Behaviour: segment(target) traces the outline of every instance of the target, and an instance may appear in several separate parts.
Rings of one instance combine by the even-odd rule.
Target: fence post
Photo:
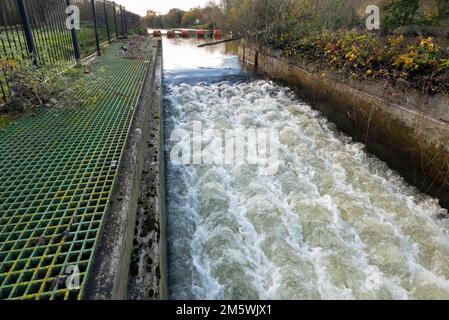
[[[17,0],[18,8],[25,36],[26,39],[29,52],[32,55],[34,64],[38,65],[37,64],[36,49],[33,36],[27,5],[25,1],[26,0]]]
[[[93,16],[96,43],[97,53],[98,56],[101,56],[101,51],[99,37],[98,29],[98,25],[96,11],[96,0],[91,0]]]
[[[108,42],[111,43],[111,39],[109,25],[108,17],[107,12],[107,7],[106,0],[103,1],[104,8],[104,12],[106,28],[107,32]]]
[[[125,8],[124,15],[124,22],[125,30],[125,34],[128,35],[128,15],[126,10]]]
[[[81,59],[80,49],[79,45],[77,32],[75,28],[72,28],[71,31],[72,41],[74,49],[74,53],[75,57],[77,63],[79,63]],[[66,0],[66,4],[68,8],[71,4],[71,2],[70,0]],[[68,17],[71,14],[73,13],[68,13]]]
[[[121,4],[120,9],[121,21],[122,31],[122,35],[125,36],[124,23],[124,18],[123,20],[124,16],[123,7]]]
[[[116,5],[114,1],[113,3],[113,7],[114,17],[115,26],[116,36],[118,39],[119,35],[118,29],[117,18]]]

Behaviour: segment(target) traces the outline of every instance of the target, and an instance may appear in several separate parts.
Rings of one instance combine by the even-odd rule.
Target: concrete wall
[[[156,60],[156,70],[154,78],[153,91],[151,98],[150,114],[147,126],[149,131],[146,142],[146,149],[139,201],[137,211],[137,221],[130,272],[128,292],[128,300],[155,300],[160,299],[164,300],[168,298],[166,221],[165,204],[166,200],[165,191],[164,131],[163,127],[162,90],[163,64],[162,43],[158,42],[158,56]]]
[[[160,46],[158,40],[154,39],[149,41],[153,52],[141,93],[138,105],[124,151],[124,155],[119,170],[119,175],[113,192],[113,196],[95,255],[94,263],[87,287],[86,300],[127,300],[128,291],[129,275],[138,207],[147,148],[147,143],[151,133],[149,123],[155,123],[159,130],[160,122],[150,118],[150,111],[154,108],[160,109],[160,103],[153,104],[161,100],[155,99],[155,95],[160,97],[160,80],[162,72]],[[164,214],[165,204],[160,201],[158,213]],[[165,181],[163,175],[160,180]],[[161,141],[156,141],[158,146]],[[163,183],[159,188],[164,188]]]
[[[412,184],[431,195],[439,198],[442,205],[449,209],[449,152],[447,144],[449,140],[449,97],[445,95],[437,95],[427,99],[413,90],[385,90],[383,84],[372,82],[349,81],[335,74],[322,75],[308,71],[306,66],[301,66],[298,62],[290,61],[280,56],[279,53],[261,49],[243,42],[239,50],[239,56],[249,68],[262,75],[289,85],[305,100],[321,112],[341,130],[366,145],[367,150],[386,162]]]

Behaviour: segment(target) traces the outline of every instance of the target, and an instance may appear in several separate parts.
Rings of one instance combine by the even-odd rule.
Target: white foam
[[[194,121],[201,121],[203,130],[212,129],[278,128],[280,135],[280,164],[278,174],[264,177],[257,167],[248,165],[232,166],[203,165],[199,166],[176,166],[169,163],[168,174],[169,220],[171,293],[173,298],[214,299],[372,299],[449,298],[449,237],[435,216],[445,212],[435,200],[420,194],[383,163],[364,153],[363,146],[337,132],[320,114],[296,99],[289,90],[267,81],[256,81],[250,83],[170,86],[168,98],[171,104],[167,119],[169,129],[189,131]]]

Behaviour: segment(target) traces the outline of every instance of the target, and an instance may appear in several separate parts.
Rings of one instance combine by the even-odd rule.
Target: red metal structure
[[[222,37],[222,31],[218,29],[215,29],[214,32],[214,37],[217,39],[221,39]]]
[[[201,29],[197,31],[197,37],[200,38],[204,38],[206,34],[205,30],[203,29]]]

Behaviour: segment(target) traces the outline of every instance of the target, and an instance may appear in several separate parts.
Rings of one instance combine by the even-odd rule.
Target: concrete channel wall
[[[449,208],[449,151],[447,142],[449,141],[449,96],[440,94],[426,97],[413,90],[386,89],[382,83],[346,79],[334,73],[317,74],[298,62],[283,57],[280,53],[242,41],[239,51],[239,56],[246,66],[262,76],[279,81],[291,87],[302,98],[323,114],[341,130],[352,137],[356,141],[364,143],[367,150],[389,164],[391,168],[396,170],[410,183],[432,196],[438,197],[442,206]]]
[[[152,49],[151,59],[141,94],[138,106],[125,149],[124,157],[120,165],[118,181],[114,191],[113,200],[111,204],[94,261],[93,271],[89,281],[86,298],[90,300],[123,300],[128,298],[128,288],[129,276],[138,209],[144,176],[146,159],[148,155],[148,145],[151,140],[151,128],[155,127],[162,132],[162,118],[152,118],[152,110],[157,110],[161,114],[162,48],[160,40],[152,39],[149,43]],[[165,198],[164,171],[160,169],[158,179],[159,183],[157,196],[162,200],[158,204],[161,223],[161,228],[165,228]],[[164,293],[166,288],[165,261],[165,245],[161,244],[159,253],[162,257],[161,262],[161,269],[165,273],[160,276],[160,285]],[[163,152],[159,152],[157,163],[163,168]],[[157,146],[162,146],[162,140],[157,142]],[[162,298],[166,297],[163,292]]]
[[[159,49],[153,88],[153,92],[150,111],[149,132],[146,142],[146,152],[141,183],[140,196],[137,211],[137,220],[133,244],[133,248],[129,278],[128,299],[133,300],[168,299],[167,245],[166,234],[165,158],[164,147],[163,108],[162,99],[163,61],[162,42],[158,41]]]

